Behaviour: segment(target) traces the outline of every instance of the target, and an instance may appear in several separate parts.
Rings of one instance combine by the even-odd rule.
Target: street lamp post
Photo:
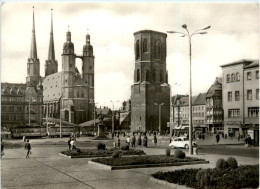
[[[112,108],[113,106],[112,113],[112,135],[113,137],[114,129],[114,101],[111,100],[111,101],[113,105]],[[118,102],[120,101],[115,101]]]
[[[154,105],[158,105],[159,107],[159,133],[161,133],[161,106],[165,104],[163,103],[159,104],[155,103]]]
[[[29,127],[30,125],[30,110],[31,106],[30,108],[31,102],[36,102],[35,98],[34,101],[32,97],[31,97],[27,100],[29,104],[29,108],[28,106],[29,110],[29,117],[28,115],[29,121],[28,119],[29,123]]]
[[[193,35],[199,34],[203,35],[204,34],[208,34],[206,33],[208,32],[204,31],[208,29],[212,26],[208,26],[204,28],[197,30],[194,32],[190,34],[189,30],[188,29],[186,24],[183,24],[182,27],[183,28],[185,29],[187,33],[180,32],[174,31],[167,31],[167,33],[178,33],[183,35],[180,37],[188,37],[189,45],[189,51],[190,69],[190,84],[189,101],[189,154],[191,155],[193,154],[192,143],[192,76],[191,78],[192,74],[191,60],[192,50],[191,39]]]

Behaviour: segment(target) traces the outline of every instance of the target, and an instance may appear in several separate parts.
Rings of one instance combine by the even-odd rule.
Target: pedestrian
[[[248,146],[250,147],[252,144],[252,140],[250,135],[248,135]]]
[[[27,151],[26,158],[29,158],[29,156],[31,153],[31,146],[28,138],[25,144],[25,148]]]
[[[130,145],[130,136],[128,135],[126,139],[126,142],[129,147]]]
[[[156,147],[157,142],[157,138],[156,133],[154,133],[154,137],[153,141]]]
[[[141,132],[138,137],[137,142],[138,147],[140,147],[142,145],[141,134]]]
[[[218,133],[216,136],[216,142],[218,143],[220,139],[220,137]]]
[[[68,143],[69,150],[71,150],[71,136],[70,138],[69,136]]]
[[[76,139],[72,138],[70,143],[71,147],[72,150],[76,150],[75,141],[75,140]]]
[[[117,136],[117,147],[121,148],[120,147],[120,138],[118,134]]]
[[[202,136],[203,142],[205,138],[204,134],[203,133]]]
[[[131,141],[132,148],[135,147],[136,139],[134,133]]]
[[[238,135],[238,141],[240,141],[240,132]]]
[[[1,159],[3,155],[4,157],[4,143],[1,137]]]
[[[146,134],[145,132],[143,140],[143,147],[147,147],[147,145],[148,141],[146,140],[148,140]]]

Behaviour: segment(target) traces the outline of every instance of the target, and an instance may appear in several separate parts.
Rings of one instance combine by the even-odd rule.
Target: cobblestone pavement
[[[66,146],[52,145],[38,145],[32,144],[32,154],[30,158],[26,160],[25,155],[26,151],[22,148],[15,148],[5,149],[5,154],[2,159],[1,164],[1,178],[2,176],[1,184],[2,188],[52,188],[85,188],[87,189],[92,188],[101,189],[105,188],[112,189],[136,189],[140,188],[144,189],[167,188],[167,186],[163,186],[156,184],[149,180],[151,174],[160,171],[171,171],[186,168],[205,168],[214,167],[218,158],[222,158],[226,159],[229,156],[213,154],[207,154],[193,155],[193,156],[202,158],[210,161],[209,164],[190,165],[170,167],[145,168],[125,170],[104,170],[101,168],[88,164],[89,159],[69,159],[58,155],[59,152],[66,149]],[[239,164],[255,164],[259,161],[257,157],[247,157],[235,156],[237,159]],[[141,148],[148,154],[165,154],[165,149],[152,147],[154,148]],[[172,153],[175,151],[172,148]],[[189,157],[187,150],[186,153]]]

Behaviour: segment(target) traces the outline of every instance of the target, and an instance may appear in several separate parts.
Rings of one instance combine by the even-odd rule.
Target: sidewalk
[[[124,170],[117,170],[113,171],[109,170],[104,170],[87,163],[91,159],[69,159],[58,155],[58,153],[67,148],[64,146],[53,146],[33,146],[32,150],[32,154],[30,158],[26,160],[25,155],[26,151],[22,148],[12,149],[6,149],[1,165],[2,181],[1,179],[2,188],[10,189],[11,188],[15,189],[40,188],[56,188],[69,189],[71,188],[96,189],[154,189],[162,188],[168,189],[169,186],[158,185],[150,181],[150,175],[158,171],[171,171],[188,168],[211,168],[215,167],[216,161],[220,158],[226,159],[230,156],[214,154],[206,154],[192,155],[193,157],[197,157],[205,159],[209,161],[209,164],[188,165],[182,166],[147,168]],[[257,164],[259,160],[254,157],[244,157],[234,156],[237,160],[239,165],[250,164]],[[165,154],[165,149],[153,148],[141,148],[148,154]],[[171,149],[171,153],[172,155],[176,149]],[[189,157],[188,151],[184,150]]]

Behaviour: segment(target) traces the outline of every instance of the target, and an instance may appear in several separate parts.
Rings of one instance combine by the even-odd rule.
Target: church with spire
[[[44,118],[54,118],[78,124],[91,120],[93,115],[94,89],[94,61],[93,48],[90,42],[90,36],[87,32],[86,39],[86,44],[83,46],[82,55],[76,55],[74,51],[74,45],[72,41],[72,34],[68,29],[63,47],[62,60],[62,70],[58,72],[58,62],[55,58],[54,36],[53,29],[53,20],[52,9],[51,12],[51,23],[48,56],[44,66],[45,72],[44,78],[40,74],[40,61],[37,55],[37,50],[34,8],[33,11],[33,19],[31,45],[30,55],[27,61],[27,71],[26,82],[25,84],[11,83],[2,83],[1,89],[2,103],[2,111],[1,118],[2,130],[9,130],[14,127],[24,125],[34,126],[41,125],[46,122]],[[75,64],[77,58],[82,59],[82,75],[79,71]]]

